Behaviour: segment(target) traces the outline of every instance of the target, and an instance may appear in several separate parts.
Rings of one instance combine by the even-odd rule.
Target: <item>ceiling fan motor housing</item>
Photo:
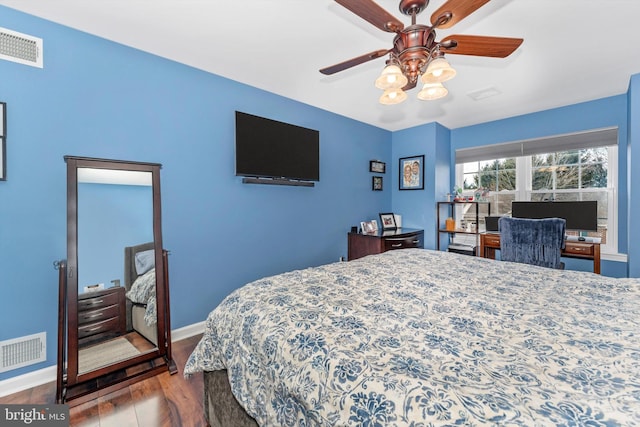
[[[394,45],[393,52],[401,66],[405,75],[411,83],[416,83],[420,75],[424,70],[429,60],[430,54],[435,44],[436,33],[431,27],[417,24],[405,28],[397,34],[393,41]]]

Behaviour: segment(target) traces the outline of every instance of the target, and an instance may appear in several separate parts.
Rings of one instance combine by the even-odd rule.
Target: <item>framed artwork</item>
[[[397,227],[395,221],[395,217],[393,213],[381,213],[379,214],[383,230],[395,230]]]
[[[372,221],[363,222],[359,223],[361,224],[361,229],[363,234],[377,234],[378,230],[377,220],[370,220]]]
[[[420,190],[424,189],[424,155],[420,155],[416,156],[399,158],[399,190]]]
[[[386,171],[386,163],[376,160],[371,160],[370,162],[370,166],[369,168],[370,172],[381,173],[385,173]]]
[[[383,177],[381,176],[373,176],[372,179],[372,190],[375,191],[382,191],[383,189]]]
[[[6,181],[6,102],[0,102],[0,181]]]

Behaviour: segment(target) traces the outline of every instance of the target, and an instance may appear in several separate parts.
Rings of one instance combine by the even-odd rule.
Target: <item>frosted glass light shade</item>
[[[418,93],[417,97],[421,100],[435,100],[444,97],[448,94],[448,90],[440,83],[428,83],[423,86],[422,90]]]
[[[380,76],[376,79],[375,84],[376,87],[383,90],[392,89],[399,89],[403,87],[407,84],[408,80],[404,75],[401,70],[399,66],[392,64],[385,66]]]
[[[381,104],[388,105],[398,104],[402,102],[407,98],[407,94],[401,89],[387,89],[380,98],[379,101]]]
[[[431,61],[428,65],[426,70],[421,79],[423,83],[441,83],[451,79],[456,75],[456,71],[450,65],[446,59],[442,57],[437,57]]]

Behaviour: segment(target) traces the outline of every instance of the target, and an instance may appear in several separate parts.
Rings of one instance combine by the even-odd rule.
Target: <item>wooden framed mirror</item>
[[[76,404],[93,398],[98,390],[115,390],[168,369],[172,373],[178,372],[171,355],[167,250],[163,249],[161,219],[160,164],[65,156],[67,167],[67,260],[59,264],[60,292],[58,347],[58,374],[56,402]]]

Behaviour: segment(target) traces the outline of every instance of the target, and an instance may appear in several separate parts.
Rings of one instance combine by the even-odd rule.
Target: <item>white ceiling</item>
[[[632,74],[640,73],[640,31],[636,30],[640,16],[640,0],[493,0],[450,29],[437,31],[438,41],[451,33],[525,38],[517,52],[505,59],[448,55],[448,60],[458,72],[456,78],[444,84],[450,89],[448,97],[435,101],[416,100],[417,88],[408,92],[409,99],[400,105],[384,106],[377,103],[381,92],[372,84],[385,65],[383,57],[330,76],[323,76],[318,69],[376,50],[390,48],[394,34],[383,32],[331,0],[246,0],[241,2],[225,0],[0,0],[0,4],[293,99],[392,131],[436,121],[451,129],[474,124],[625,93]],[[378,4],[407,25],[411,19],[398,12],[398,0],[377,0]],[[418,23],[428,24],[431,15],[445,0],[434,0],[418,18]],[[467,94],[486,89],[498,90],[500,95],[473,101]],[[12,29],[11,22],[0,22],[0,26]]]

